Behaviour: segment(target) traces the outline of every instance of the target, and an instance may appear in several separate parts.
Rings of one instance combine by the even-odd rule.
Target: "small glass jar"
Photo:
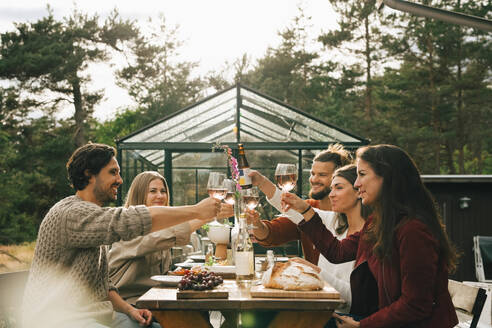
[[[207,249],[205,259],[205,263],[206,265],[210,265],[213,263],[214,255],[214,248],[212,243],[211,243],[207,245]]]

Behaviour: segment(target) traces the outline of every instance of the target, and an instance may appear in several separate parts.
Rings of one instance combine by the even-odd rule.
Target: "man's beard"
[[[96,183],[94,189],[94,193],[95,197],[99,202],[103,204],[109,202],[114,201],[115,199],[111,189],[114,185],[111,185],[111,186],[107,191],[100,187],[102,186],[96,178]]]
[[[325,187],[320,191],[316,193],[312,191],[312,189],[310,190],[309,195],[310,198],[316,200],[321,200],[328,196],[331,190],[329,187]]]

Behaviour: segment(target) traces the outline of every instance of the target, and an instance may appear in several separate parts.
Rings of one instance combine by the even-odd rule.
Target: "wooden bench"
[[[6,273],[0,273],[0,326],[5,327],[15,327],[19,326],[20,320],[20,310],[22,302],[24,290],[29,271],[22,271]]]

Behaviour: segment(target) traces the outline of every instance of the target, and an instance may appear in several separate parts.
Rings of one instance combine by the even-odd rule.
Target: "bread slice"
[[[300,290],[304,291],[315,290],[319,290],[324,287],[324,283],[316,271],[312,268],[299,262],[289,261],[284,263],[277,263],[263,274],[262,281],[263,286],[267,288],[271,288],[287,290]]]

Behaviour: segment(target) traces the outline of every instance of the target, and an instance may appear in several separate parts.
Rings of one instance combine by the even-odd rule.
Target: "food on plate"
[[[262,281],[263,286],[267,288],[271,288],[287,290],[301,290],[305,291],[314,290],[319,290],[324,287],[324,283],[317,272],[311,267],[302,263],[289,260],[288,262],[282,263],[277,262],[263,274]]]
[[[198,265],[199,266],[195,266],[190,269],[183,268],[178,266],[175,270],[167,272],[169,273],[167,274],[174,275],[178,275],[182,276],[190,272],[198,272],[202,270],[202,266]]]
[[[184,275],[189,272],[191,271],[189,269],[185,269],[181,267],[178,267],[174,270],[169,272],[169,274],[176,275]]]
[[[219,260],[215,262],[215,265],[224,266],[230,265],[229,261],[226,259],[222,260]]]
[[[205,262],[205,266],[227,266],[232,264],[226,259],[222,260],[219,260],[213,257],[210,257],[208,261]]]
[[[178,284],[179,290],[192,290],[201,291],[209,289],[213,289],[215,287],[223,283],[223,278],[217,275],[216,276],[214,272],[204,271],[195,272],[193,271],[186,273]]]

